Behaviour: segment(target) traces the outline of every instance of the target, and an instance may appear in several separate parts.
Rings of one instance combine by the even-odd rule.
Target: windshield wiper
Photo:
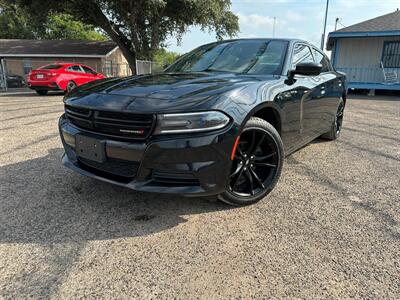
[[[200,72],[217,72],[228,73],[232,73],[228,71],[215,69],[211,68],[206,68],[208,69],[204,69],[204,70]]]

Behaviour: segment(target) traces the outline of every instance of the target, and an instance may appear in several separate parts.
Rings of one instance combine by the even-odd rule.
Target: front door
[[[326,92],[325,89],[326,88],[324,78],[321,76],[309,76],[295,75],[295,82],[293,86],[299,94],[297,96],[300,101],[300,120],[299,129],[300,131],[299,144],[303,144],[308,142],[315,138],[323,126],[321,123],[321,105]],[[314,58],[310,48],[308,45],[302,43],[298,43],[294,45],[292,56],[292,69],[295,69],[297,64],[314,62]]]
[[[330,130],[332,123],[334,120],[338,102],[338,97],[336,92],[335,94],[336,75],[332,71],[328,60],[323,53],[315,48],[312,48],[314,59],[315,62],[321,64],[322,66],[321,74],[317,76],[311,76],[310,79],[315,83],[315,88],[310,98],[304,102],[303,109],[304,107],[304,126],[305,134],[309,139],[313,139]]]

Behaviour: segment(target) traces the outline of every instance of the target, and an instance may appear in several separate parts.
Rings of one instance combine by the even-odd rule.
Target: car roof
[[[315,45],[305,40],[294,38],[239,38],[235,39],[229,39],[218,41],[213,42],[201,45],[198,47],[215,44],[220,44],[232,42],[241,41],[285,41],[293,45],[293,44],[298,42],[300,43],[304,43],[308,45],[312,46],[318,49],[319,48]]]
[[[239,38],[235,39],[230,39],[218,41],[206,44],[209,45],[216,43],[222,43],[240,41],[285,41],[291,43],[289,44],[300,43],[304,43],[308,45],[310,45],[318,49],[320,48],[308,41],[296,38]]]
[[[50,63],[42,66],[42,67],[50,65],[61,65],[63,67],[67,67],[75,65],[84,66],[88,66],[82,63],[78,63],[66,62],[52,62],[54,63]]]

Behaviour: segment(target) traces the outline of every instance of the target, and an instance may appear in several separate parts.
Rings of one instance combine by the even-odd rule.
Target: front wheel
[[[239,138],[239,142],[237,145],[232,164],[232,168],[226,191],[218,196],[219,200],[231,205],[242,206],[252,204],[259,201],[272,191],[280,176],[282,168],[284,156],[283,144],[278,132],[271,124],[262,119],[253,117],[246,124]]]

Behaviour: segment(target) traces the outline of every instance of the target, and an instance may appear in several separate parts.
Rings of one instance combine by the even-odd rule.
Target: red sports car
[[[40,95],[46,95],[50,89],[55,91],[60,90],[68,92],[75,88],[75,87],[94,80],[105,78],[104,74],[98,73],[91,68],[83,64],[73,63],[56,63],[52,64],[46,65],[34,70],[29,73],[27,82],[29,87],[35,90]]]

